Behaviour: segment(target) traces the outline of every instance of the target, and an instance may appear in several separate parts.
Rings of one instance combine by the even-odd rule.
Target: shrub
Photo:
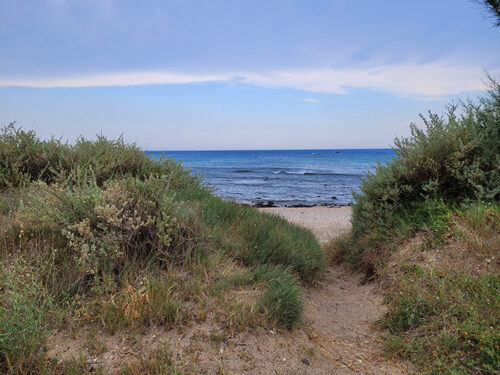
[[[63,169],[67,169],[69,160],[70,149],[55,138],[47,141],[42,141],[37,137],[33,131],[25,131],[15,128],[14,123],[12,123],[2,129],[0,133],[0,189],[7,187],[15,187],[31,182],[29,181],[40,179],[48,182],[52,182],[54,178],[54,172],[53,168]]]
[[[392,228],[398,216],[408,213],[413,217],[412,212],[423,202],[430,200],[441,200],[447,203],[458,203],[474,200],[496,200],[500,198],[500,124],[500,84],[493,82],[490,94],[477,105],[470,102],[462,104],[460,116],[457,106],[450,106],[445,116],[430,113],[428,118],[422,117],[426,130],[419,129],[415,124],[411,124],[411,137],[394,140],[396,157],[385,165],[379,164],[373,173],[368,174],[360,187],[361,193],[355,195],[355,204],[353,208],[353,230],[355,236],[363,236],[366,232],[378,227]]]
[[[178,203],[174,203],[174,193],[169,189],[170,179],[168,175],[161,177],[151,177],[143,181],[133,178],[128,178],[107,182],[101,189],[95,180],[88,180],[83,183],[72,185],[37,183],[33,186],[29,201],[24,203],[20,210],[19,216],[29,227],[44,230],[49,230],[59,235],[64,244],[62,252],[69,252],[81,273],[94,275],[105,269],[117,269],[127,259],[152,257],[157,260],[167,261],[183,256],[180,243],[185,244],[184,237],[188,236],[196,241],[198,234],[196,224],[191,222],[188,226],[178,221],[176,215]]]
[[[99,136],[92,141],[81,138],[73,146],[56,139],[40,140],[32,131],[24,131],[11,124],[0,133],[0,240],[2,244],[0,278],[0,370],[23,373],[79,373],[86,369],[85,360],[62,363],[48,358],[44,346],[46,336],[51,330],[87,324],[102,324],[111,333],[120,329],[141,331],[144,327],[160,325],[170,328],[195,316],[187,311],[197,304],[199,319],[205,320],[212,302],[216,303],[230,330],[253,326],[264,317],[282,327],[293,328],[299,320],[303,307],[299,280],[312,281],[324,268],[324,256],[312,233],[278,218],[214,197],[198,176],[193,176],[176,161],[164,157],[154,161],[134,145],[126,145],[121,138],[115,141]],[[219,276],[218,272],[225,264],[231,264],[242,273],[221,281],[219,292],[243,285],[264,291],[260,298],[248,303],[235,298],[209,301],[206,285]],[[161,358],[142,363],[141,369],[161,372],[173,369],[171,364],[162,364]]]
[[[33,131],[23,131],[12,123],[2,129],[0,133],[0,190],[10,187],[27,186],[29,182],[38,180],[48,183],[86,180],[91,173],[99,187],[109,180],[126,177],[133,177],[143,180],[152,176],[158,177],[168,175],[171,179],[171,188],[179,190],[190,190],[194,193],[205,194],[209,191],[202,187],[200,178],[192,176],[177,162],[172,159],[163,157],[157,160],[150,159],[136,144],[126,144],[121,137],[116,140],[110,140],[99,134],[94,141],[83,138],[79,138],[73,146],[54,138],[47,140],[40,140]]]

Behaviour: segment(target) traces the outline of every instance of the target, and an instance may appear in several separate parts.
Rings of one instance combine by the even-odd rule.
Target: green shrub
[[[121,138],[115,141],[99,136],[94,140],[78,139],[74,146],[56,139],[40,140],[34,132],[21,130],[10,124],[0,134],[0,265],[0,369],[17,373],[78,373],[86,368],[85,360],[61,363],[46,358],[44,343],[48,332],[58,328],[53,322],[55,314],[70,327],[81,324],[102,324],[111,332],[121,329],[138,330],[157,325],[171,327],[190,316],[185,308],[198,303],[200,320],[206,313],[207,296],[204,283],[211,283],[222,264],[231,264],[242,273],[220,281],[214,289],[215,293],[253,284],[265,291],[255,305],[234,299],[234,305],[224,307],[230,329],[255,326],[257,315],[285,328],[293,328],[300,319],[303,305],[299,280],[312,281],[325,267],[324,255],[311,232],[251,208],[224,201],[214,196],[198,176],[193,176],[176,161],[165,158],[153,160],[136,146],[125,144]],[[166,371],[172,367],[161,359],[151,361],[151,371]]]
[[[191,194],[205,194],[209,191],[201,185],[201,180],[184,169],[180,163],[168,158],[161,158],[157,160],[150,158],[135,144],[126,144],[121,137],[116,140],[110,140],[99,134],[94,141],[79,137],[74,146],[54,138],[47,140],[40,140],[33,131],[25,131],[16,127],[12,122],[0,131],[0,190],[9,187],[26,186],[29,182],[38,180],[48,183],[86,180],[92,174],[99,187],[109,180],[125,177],[133,177],[143,180],[152,176],[160,177],[166,175],[170,176],[172,189],[181,190],[191,190]]]
[[[54,170],[51,168],[66,169],[68,165],[70,151],[68,147],[62,144],[59,140],[53,139],[46,141],[42,141],[37,137],[33,131],[24,131],[16,129],[13,122],[1,130],[0,135],[0,189],[7,187],[16,187],[28,183],[32,180],[40,179],[48,182],[52,182],[54,178]]]
[[[457,203],[479,200],[496,200],[500,198],[500,85],[493,82],[490,94],[477,105],[469,102],[463,104],[459,116],[457,106],[450,106],[445,116],[430,113],[428,118],[422,117],[426,130],[419,129],[415,124],[411,124],[411,137],[394,140],[396,157],[385,165],[379,164],[373,173],[368,174],[360,187],[361,193],[355,195],[355,204],[353,208],[353,230],[355,236],[360,237],[376,227],[391,228],[399,215],[411,214],[423,202],[430,200],[441,200],[447,203]]]
[[[187,236],[194,241],[200,236],[195,222],[184,223],[176,215],[180,203],[174,202],[174,193],[169,189],[170,181],[169,176],[153,177],[142,180],[131,178],[110,181],[99,187],[95,180],[88,180],[84,183],[64,185],[56,183],[49,185],[41,181],[34,185],[28,201],[21,206],[19,216],[29,227],[41,230],[49,230],[58,235],[65,244],[61,252],[69,252],[81,273],[95,275],[106,269],[117,269],[127,259],[141,258],[145,259],[151,257],[156,260],[167,261],[184,256],[181,251],[185,248]]]
[[[395,140],[395,157],[385,165],[380,164],[363,181],[353,207],[352,234],[330,245],[338,257],[363,270],[370,277],[381,276],[386,282],[388,311],[381,323],[388,331],[386,350],[391,354],[396,354],[414,362],[419,370],[429,374],[498,373],[500,364],[500,337],[496,328],[499,324],[500,282],[496,266],[500,237],[500,84],[492,81],[492,87],[487,96],[476,104],[469,102],[449,107],[444,117],[430,113],[427,118],[422,117],[425,125],[424,131],[411,124],[411,137]],[[466,259],[462,265],[458,259],[462,254]]]

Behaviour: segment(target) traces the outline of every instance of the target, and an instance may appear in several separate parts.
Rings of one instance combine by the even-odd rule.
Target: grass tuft
[[[276,267],[272,268],[265,266],[261,266],[255,270],[255,278],[259,281],[267,281],[268,285],[264,293],[260,298],[257,305],[264,310],[266,315],[272,319],[278,325],[290,329],[297,325],[300,319],[304,306],[301,296],[301,290],[296,281],[287,270]]]

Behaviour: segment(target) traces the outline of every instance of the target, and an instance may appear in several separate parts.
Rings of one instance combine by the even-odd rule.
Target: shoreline
[[[225,197],[219,196],[219,198],[239,205],[244,206],[259,208],[304,208],[325,207],[332,208],[349,207],[353,207],[353,202],[345,203],[333,203],[335,202],[327,203],[302,203],[288,204],[281,201],[270,200],[254,201],[255,202],[243,201],[243,202],[231,199]]]
[[[253,207],[260,208],[303,208],[324,207],[328,207],[332,208],[339,207],[352,207],[352,202],[345,204],[328,203],[310,204],[302,204],[278,205],[275,201],[269,200],[268,202],[264,201],[251,204],[247,204]]]

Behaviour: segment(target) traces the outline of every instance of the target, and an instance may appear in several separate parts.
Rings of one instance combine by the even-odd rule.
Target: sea
[[[391,149],[331,149],[327,150],[269,150],[247,151],[146,151],[147,156],[158,158],[164,155],[178,160],[194,174],[201,175],[205,184],[211,187],[214,193],[224,199],[246,204],[261,206],[280,206],[349,205],[353,200],[352,192],[358,192],[361,180],[366,173],[373,170],[377,162],[385,163],[395,155]]]

